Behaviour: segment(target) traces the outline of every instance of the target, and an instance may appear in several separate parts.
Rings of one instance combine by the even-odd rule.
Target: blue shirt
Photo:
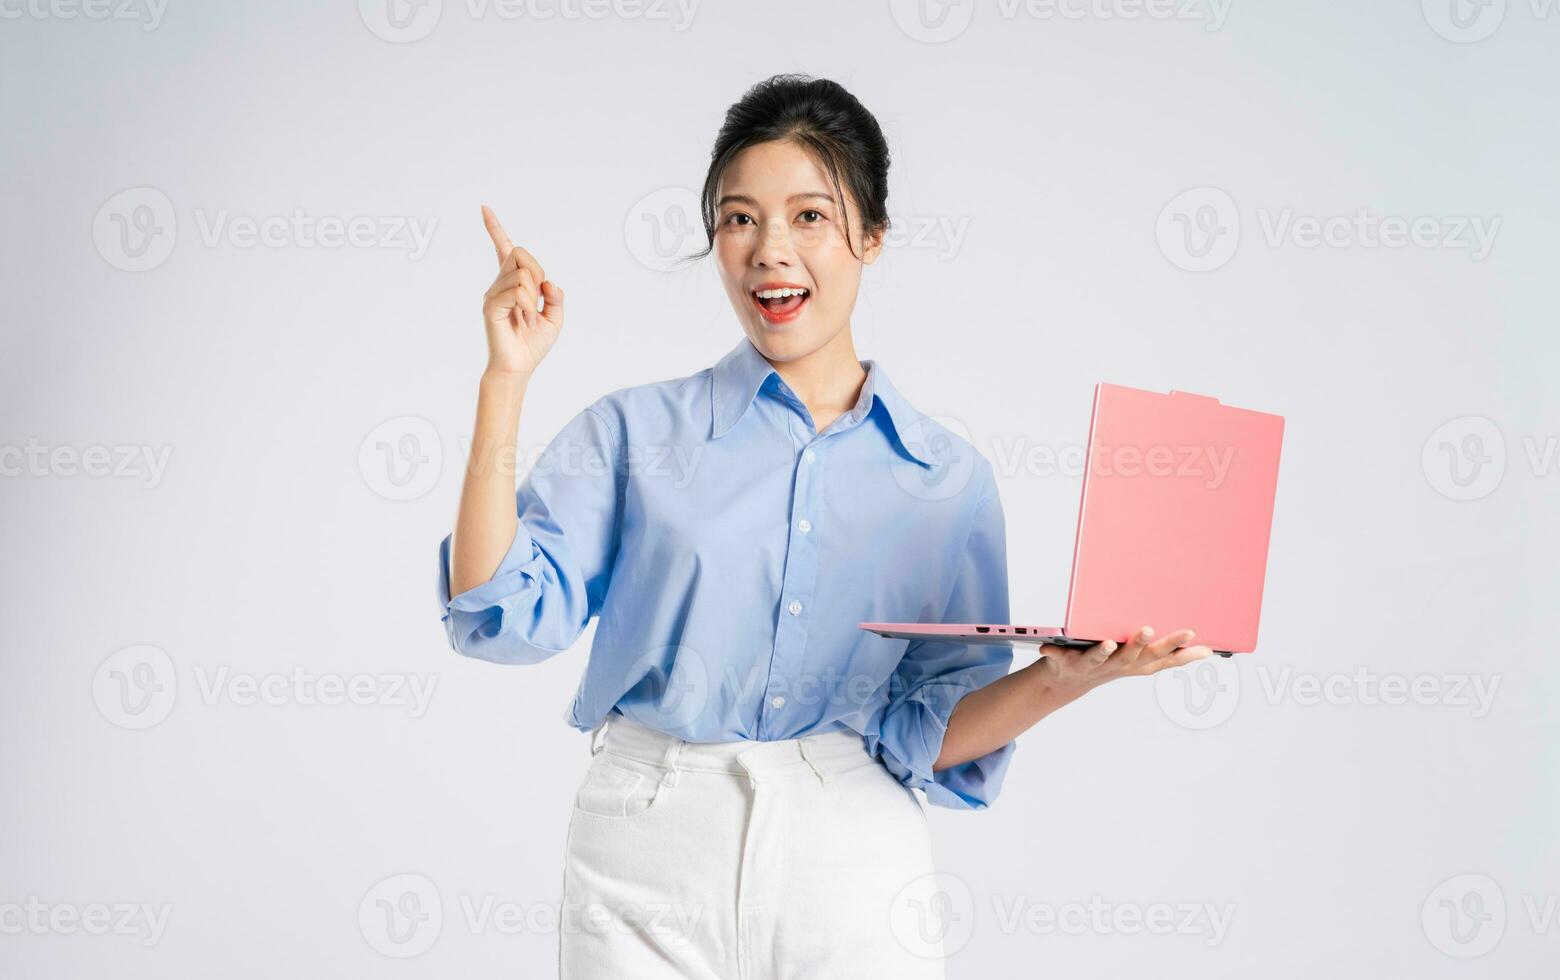
[[[934,774],[949,716],[962,696],[1009,673],[1012,646],[884,638],[858,628],[861,621],[1008,622],[1009,610],[1004,518],[992,466],[968,441],[909,406],[874,360],[861,362],[867,374],[855,406],[817,434],[809,409],[745,337],[716,365],[691,376],[616,390],[585,407],[549,444],[517,488],[518,533],[491,580],[453,598],[449,595],[449,536],[440,545],[440,604],[450,643],[461,654],[506,665],[536,663],[570,648],[593,617],[599,617],[588,664],[565,720],[589,732],[611,711],[690,741],[778,740],[845,728],[862,735],[866,750],[935,806],[982,810],[997,796],[1016,743]]]

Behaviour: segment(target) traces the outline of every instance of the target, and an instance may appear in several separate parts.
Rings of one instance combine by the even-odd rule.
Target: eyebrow
[[[759,203],[754,199],[746,195],[727,194],[721,197],[714,206],[718,209],[729,203],[742,203],[756,207]],[[831,194],[815,191],[795,194],[788,197],[786,203],[792,203],[802,199],[817,198],[832,202],[833,198]]]

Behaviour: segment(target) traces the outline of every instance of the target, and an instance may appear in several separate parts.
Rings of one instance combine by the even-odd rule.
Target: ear
[[[863,264],[869,265],[875,262],[883,250],[887,228],[886,225],[865,238],[863,252]]]

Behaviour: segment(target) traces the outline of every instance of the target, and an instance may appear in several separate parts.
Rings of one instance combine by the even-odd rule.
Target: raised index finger
[[[501,267],[509,256],[513,246],[510,240],[493,211],[484,204],[481,208],[485,226],[496,249],[498,262]]]

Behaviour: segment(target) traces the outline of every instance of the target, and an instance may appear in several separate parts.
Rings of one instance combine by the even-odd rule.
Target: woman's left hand
[[[1124,644],[1107,641],[1082,649],[1068,648],[1046,645],[1041,648],[1043,659],[1031,666],[1048,675],[1053,682],[1068,688],[1090,689],[1108,681],[1123,677],[1151,675],[1162,670],[1195,662],[1211,655],[1213,650],[1206,646],[1186,646],[1196,636],[1191,629],[1176,630],[1154,641],[1154,631],[1145,625]]]

